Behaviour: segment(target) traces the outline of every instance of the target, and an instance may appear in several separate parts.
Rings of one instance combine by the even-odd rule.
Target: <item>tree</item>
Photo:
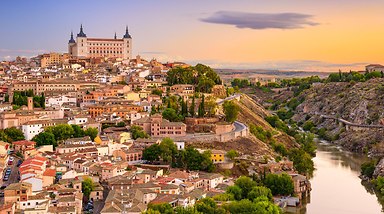
[[[72,137],[74,134],[74,130],[71,125],[65,124],[60,124],[52,127],[48,127],[46,130],[47,132],[51,132],[55,137],[55,139],[56,141],[65,140]]]
[[[232,149],[226,153],[226,156],[232,160],[234,160],[234,158],[239,156],[238,152],[235,150]]]
[[[239,112],[239,108],[237,104],[236,104],[232,101],[226,101],[223,103],[223,107],[225,116],[227,122],[232,123],[236,120]]]
[[[195,116],[195,98],[193,95],[192,102],[192,103],[190,107],[189,112],[192,118],[193,117]]]
[[[150,203],[148,206],[148,210],[152,210],[160,212],[162,214],[174,214],[174,211],[172,207],[169,203],[153,204]]]
[[[283,195],[287,196],[288,195],[292,195],[294,192],[294,186],[293,182],[291,178],[288,174],[284,173],[280,175],[274,174],[268,174],[264,180],[264,185],[269,188],[272,192],[273,195]]]
[[[142,127],[138,126],[134,126],[136,125],[132,126],[131,126],[130,130],[132,135],[132,138],[136,140],[136,139],[141,138],[148,138],[149,136],[143,129]]]
[[[160,152],[160,156],[163,161],[167,163],[171,163],[177,152],[177,147],[175,143],[174,143],[172,139],[168,138],[164,138],[160,144],[159,146]]]
[[[91,178],[87,177],[82,181],[82,192],[86,198],[89,198],[91,192],[94,190],[95,186]]]
[[[252,189],[254,187],[257,185],[255,181],[254,181],[250,178],[245,176],[241,176],[235,181],[235,185],[236,185],[241,188],[242,192],[242,199],[247,198],[248,194]]]
[[[55,137],[53,133],[49,132],[42,132],[37,135],[35,135],[32,139],[32,141],[35,141],[37,146],[48,145],[53,145],[54,148],[58,145],[55,139]]]
[[[90,137],[92,141],[97,137],[98,133],[98,132],[97,128],[88,127],[90,128],[86,129],[84,133],[85,135]]]
[[[256,202],[252,202],[247,199],[244,199],[240,201],[235,201],[231,203],[223,205],[224,209],[228,211],[233,214],[278,214],[282,213],[278,206],[274,205],[273,203],[268,201],[265,197],[261,197],[256,200]]]
[[[160,148],[158,144],[154,144],[143,150],[143,159],[149,161],[153,162],[154,161],[158,161],[160,156]]]
[[[207,113],[210,117],[215,115],[217,107],[218,107],[218,105],[215,98],[212,96],[210,96],[205,103],[205,109]]]
[[[72,124],[73,125],[71,125],[74,131],[73,137],[77,138],[82,137],[84,137],[85,136],[85,132],[84,131],[80,126]]]
[[[23,140],[25,139],[24,135],[22,131],[14,127],[10,127],[12,128],[6,128],[4,131],[5,135],[6,135],[9,137],[7,138],[9,143],[16,141]]]
[[[270,200],[271,201],[273,197],[271,190],[269,188],[261,186],[256,186],[252,188],[252,189],[248,194],[247,198],[252,201],[253,201],[257,198],[263,196],[267,197],[269,201]]]
[[[238,186],[236,185],[232,185],[234,186],[230,186],[226,189],[226,193],[233,195],[233,196],[235,200],[239,200],[243,199],[242,193],[242,189]]]
[[[205,113],[205,97],[203,93],[202,97],[201,102],[198,108],[198,116],[200,117],[204,117]]]
[[[290,150],[288,155],[290,160],[293,162],[294,167],[299,173],[306,174],[311,174],[314,170],[314,164],[311,156],[302,149],[299,149],[295,148]]]
[[[153,91],[152,89],[152,94],[157,95],[161,97],[163,92],[162,90],[158,89],[154,89]]]
[[[177,206],[175,209],[175,213],[180,214],[204,214],[202,213],[198,211],[197,211],[195,207],[185,207]]]
[[[372,178],[373,176],[376,164],[376,162],[374,161],[367,161],[369,162],[364,162],[361,166],[361,174],[368,177],[368,178]]]
[[[175,110],[172,108],[166,108],[163,112],[162,114],[163,118],[168,120],[172,122],[182,121],[180,120],[182,120],[182,116],[177,114],[176,110]]]
[[[195,205],[196,210],[201,213],[208,214],[225,214],[225,210],[221,208],[218,207],[215,201],[211,198],[206,197],[198,201]]]

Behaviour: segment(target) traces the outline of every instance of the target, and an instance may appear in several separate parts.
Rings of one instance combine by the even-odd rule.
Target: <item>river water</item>
[[[315,214],[377,214],[382,213],[382,206],[373,193],[369,193],[364,186],[363,186],[359,177],[361,163],[367,160],[364,156],[339,150],[339,148],[333,145],[324,142],[318,144],[316,156],[313,160],[314,160],[316,170],[311,180],[312,189],[310,198],[308,204],[302,209],[300,213]]]

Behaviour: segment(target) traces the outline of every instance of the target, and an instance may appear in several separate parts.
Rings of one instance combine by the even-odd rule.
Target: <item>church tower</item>
[[[71,32],[71,36],[69,41],[68,44],[68,53],[72,56],[74,55],[74,51],[76,43],[76,42],[73,37],[73,32]]]
[[[126,32],[124,36],[123,37],[124,44],[123,53],[123,58],[128,59],[132,59],[132,38],[128,31],[128,26],[126,26]]]
[[[77,43],[77,56],[80,57],[87,57],[88,53],[87,41],[87,37],[85,33],[83,32],[83,28],[81,24],[80,31],[77,35],[77,39],[76,37]]]

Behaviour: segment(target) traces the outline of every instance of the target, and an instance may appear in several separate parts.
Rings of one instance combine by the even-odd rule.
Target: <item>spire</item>
[[[125,38],[130,38],[128,39],[132,38],[128,31],[128,26],[126,26],[126,32],[124,36],[122,37]]]
[[[117,39],[117,36],[115,31],[114,39]]]
[[[83,31],[83,27],[81,23],[80,31],[77,35],[77,37],[86,37],[86,35]]]
[[[71,31],[71,36],[69,42],[70,43],[75,43],[75,41],[73,37],[73,31]]]

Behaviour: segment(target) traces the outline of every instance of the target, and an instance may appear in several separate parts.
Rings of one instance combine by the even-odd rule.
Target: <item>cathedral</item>
[[[132,53],[132,38],[128,31],[128,27],[126,27],[126,31],[122,38],[117,38],[116,33],[113,39],[107,38],[88,38],[83,30],[83,26],[81,24],[80,31],[77,35],[75,41],[72,31],[70,39],[68,43],[68,52],[71,56],[81,58],[94,58],[103,57],[114,58],[131,59]]]

